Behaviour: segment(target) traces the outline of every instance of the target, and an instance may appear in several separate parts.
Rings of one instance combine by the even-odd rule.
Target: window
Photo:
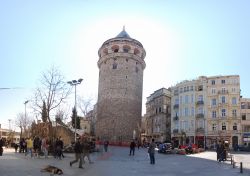
[[[226,123],[224,121],[222,124],[222,130],[226,130]]]
[[[188,95],[185,95],[185,104],[189,103],[188,102]]]
[[[199,95],[198,97],[198,101],[203,101],[203,95]]]
[[[180,88],[180,93],[184,92],[183,91],[183,88]]]
[[[233,130],[237,130],[237,125],[238,124],[234,123],[233,128]]]
[[[226,116],[226,109],[222,109],[221,111],[222,115],[221,113],[222,117],[224,117]]]
[[[137,74],[139,70],[137,66],[135,69],[135,70]]]
[[[182,96],[180,96],[180,104],[182,104]]]
[[[211,89],[212,94],[216,94],[216,89],[214,88]]]
[[[117,69],[117,63],[113,63],[113,69]]]
[[[188,116],[188,108],[186,106],[185,111],[185,116]]]
[[[226,89],[224,88],[222,88],[222,93],[225,94],[226,93]]]
[[[192,107],[191,111],[191,115],[194,116],[195,111],[194,113],[194,107]]]
[[[235,109],[232,110],[232,115],[233,117],[237,117],[237,110]]]
[[[200,107],[198,109],[198,114],[203,114],[203,109],[204,108]]]
[[[189,86],[187,86],[187,91],[189,91]]]
[[[190,86],[190,91],[193,91],[193,86]]]
[[[184,88],[184,92],[188,91],[187,90],[185,86]]]
[[[161,113],[161,107],[159,107],[159,113]]]
[[[232,88],[232,92],[236,92],[236,88]]]
[[[233,97],[232,100],[232,104],[235,105],[237,104],[237,100],[236,97]]]
[[[202,91],[203,90],[203,86],[201,85],[198,86],[198,91]]]
[[[212,130],[215,131],[217,130],[217,124],[212,124]]]
[[[246,120],[246,114],[242,114],[242,120]]]
[[[212,118],[216,118],[216,111],[212,111]]]
[[[156,111],[155,111],[157,115],[158,111],[156,107]]]
[[[211,80],[211,84],[214,85],[215,85],[215,80]]]
[[[192,93],[191,98],[191,103],[195,102],[194,101],[194,97]]]
[[[216,98],[212,99],[211,104],[212,106],[216,106],[216,99],[214,99]]]
[[[225,104],[226,103],[226,99],[225,96],[222,96],[221,99],[221,103]]]
[[[179,104],[179,99],[175,99],[175,103],[176,105]]]
[[[224,84],[225,84],[225,80],[221,80],[221,83]]]

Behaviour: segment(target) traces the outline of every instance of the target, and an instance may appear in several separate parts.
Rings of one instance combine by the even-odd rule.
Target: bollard
[[[231,166],[233,163],[233,159],[231,154]]]
[[[235,162],[233,160],[233,168],[235,168]]]
[[[241,161],[240,164],[240,173],[243,173],[243,165]]]

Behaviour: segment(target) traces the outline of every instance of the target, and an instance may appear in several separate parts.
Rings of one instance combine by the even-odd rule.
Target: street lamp
[[[77,105],[76,98],[76,85],[81,84],[81,82],[84,80],[81,78],[77,80],[68,81],[67,83],[71,85],[71,86],[75,86],[75,108],[76,114],[77,116],[77,112],[76,105]],[[75,143],[76,141],[76,118],[77,118],[76,116],[74,121],[75,127]]]
[[[29,101],[27,99],[24,103],[25,107],[25,120],[27,120],[26,105]],[[21,131],[21,134],[20,134],[22,138],[22,129]]]

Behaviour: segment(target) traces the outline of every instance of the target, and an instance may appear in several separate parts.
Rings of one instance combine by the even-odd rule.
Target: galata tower
[[[142,101],[143,79],[143,71],[146,65],[144,60],[146,53],[142,44],[138,41],[130,37],[123,27],[123,30],[114,38],[112,38],[104,42],[98,51],[99,58],[98,62],[99,72],[99,83],[98,92],[97,113],[96,132],[96,136],[102,139],[108,140],[112,142],[127,142],[139,137],[139,129],[141,121]]]

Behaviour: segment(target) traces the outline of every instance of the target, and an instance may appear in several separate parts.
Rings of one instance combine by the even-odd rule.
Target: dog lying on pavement
[[[63,172],[60,168],[53,166],[49,165],[44,168],[40,170],[42,171],[40,172],[47,172],[54,175],[54,174],[61,175],[63,174]]]

